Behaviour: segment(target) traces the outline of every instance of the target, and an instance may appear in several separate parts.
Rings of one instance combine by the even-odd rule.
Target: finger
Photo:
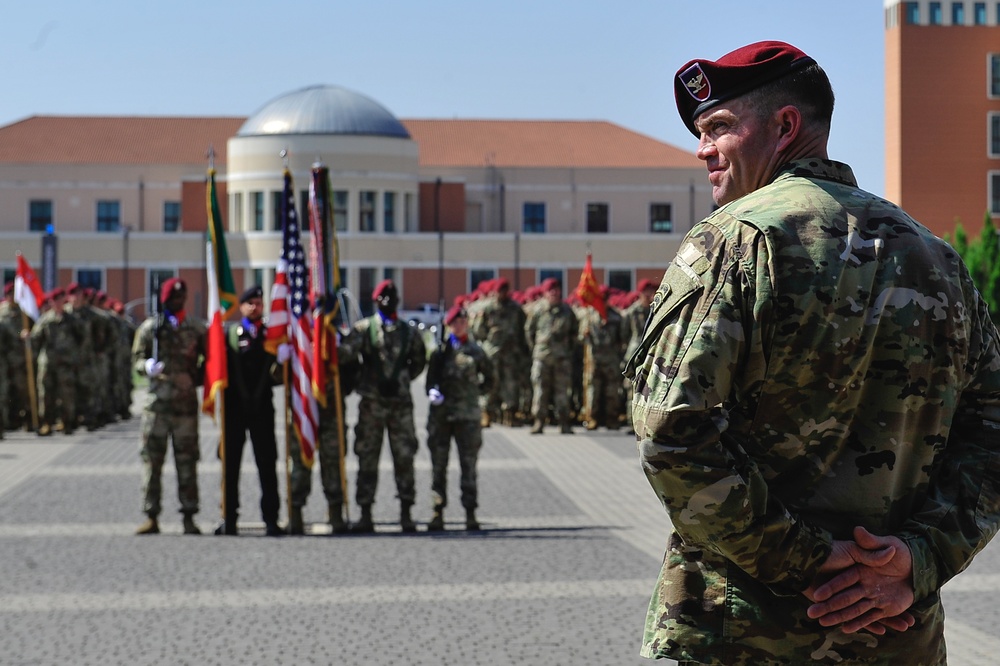
[[[903,632],[912,627],[915,621],[911,614],[905,613],[897,616],[882,618],[879,622],[874,624],[879,624],[887,628],[897,632]],[[870,626],[865,628],[870,630]]]
[[[812,591],[816,601],[825,601],[829,599],[834,595],[839,593],[857,584],[860,580],[860,573],[857,567],[852,566],[829,580],[818,586]]]
[[[855,618],[843,622],[841,628],[844,633],[855,633],[885,619],[885,612],[880,608],[875,607],[868,610]]]
[[[856,553],[856,558],[857,562],[866,566],[874,568],[885,566],[891,561],[896,552],[895,546],[888,546],[877,550],[861,549]]]
[[[863,591],[859,588],[855,587],[838,594],[823,602],[815,603],[807,608],[807,616],[813,619],[832,617],[836,618],[830,624],[836,624],[855,617],[871,607],[867,606],[855,612],[846,612],[860,603],[870,604],[871,600],[865,598]],[[830,626],[824,622],[824,626]]]

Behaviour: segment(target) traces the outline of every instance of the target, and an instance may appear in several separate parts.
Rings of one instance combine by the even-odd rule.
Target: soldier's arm
[[[427,363],[427,352],[422,335],[416,327],[411,327],[410,345],[408,361],[408,367],[411,379],[414,379],[422,373]]]
[[[766,246],[760,235],[740,241],[753,249],[739,254],[716,228],[703,224],[704,234],[689,236],[667,274],[673,289],[658,311],[649,335],[657,336],[637,375],[635,424],[642,467],[648,480],[668,512],[675,530],[691,545],[720,554],[758,580],[783,594],[795,594],[807,586],[830,551],[832,536],[799,520],[769,492],[767,481],[737,435],[730,432],[728,415],[737,405],[733,403],[734,388],[744,393],[763,377],[750,376],[744,367],[763,372],[761,337],[768,311],[759,307],[769,301],[770,287]],[[722,279],[731,268],[746,279]],[[708,253],[700,247],[711,239],[715,244]],[[755,257],[756,264],[748,265],[739,256]],[[681,255],[688,258],[681,269]]]
[[[138,329],[134,338],[132,349],[132,357],[134,370],[142,376],[146,375],[145,360],[151,357],[152,327],[151,320],[146,320]]]
[[[484,351],[480,348],[477,355],[477,368],[481,379],[479,389],[481,394],[485,395],[494,387],[495,377],[493,364]]]

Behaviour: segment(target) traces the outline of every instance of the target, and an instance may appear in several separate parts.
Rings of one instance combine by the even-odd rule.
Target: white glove
[[[155,377],[162,374],[165,366],[163,362],[150,358],[145,361],[145,369],[147,377]]]
[[[292,352],[292,345],[288,343],[282,343],[277,347],[276,356],[278,363],[283,364],[291,358]]]
[[[428,392],[428,396],[430,400],[430,404],[434,406],[438,406],[444,403],[444,395],[436,388],[431,388]]]

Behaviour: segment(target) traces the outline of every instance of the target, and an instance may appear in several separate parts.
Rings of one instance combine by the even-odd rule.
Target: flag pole
[[[292,499],[291,474],[292,463],[290,444],[293,429],[291,423],[289,406],[291,402],[290,391],[288,362],[283,363],[283,380],[285,404],[283,412],[284,414],[285,436],[285,458],[286,468],[285,472],[287,503],[288,524],[291,525],[293,508]]]
[[[35,384],[35,377],[33,363],[33,356],[31,352],[30,331],[27,314],[21,309],[22,323],[22,329],[21,334],[23,338],[26,364],[27,382],[33,431],[37,432],[39,426],[38,419],[38,408],[36,394],[37,388]]]

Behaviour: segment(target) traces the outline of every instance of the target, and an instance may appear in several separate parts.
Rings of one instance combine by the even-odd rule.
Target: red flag
[[[586,259],[585,266],[581,275],[579,283],[576,290],[576,295],[584,305],[594,308],[600,314],[602,321],[607,321],[606,305],[601,295],[600,288],[594,275],[592,264],[592,255],[588,253]]]
[[[313,347],[312,388],[314,396],[319,404],[325,407],[327,384],[330,379],[329,366],[337,363],[336,339],[330,332],[331,321],[336,313],[336,291],[339,284],[339,251],[332,222],[332,208],[330,202],[329,171],[327,167],[318,164],[313,167],[309,193],[309,209],[311,240],[310,247],[310,300],[313,308],[314,328],[312,337]]]
[[[33,320],[38,320],[40,307],[44,299],[44,292],[33,270],[21,254],[17,252],[17,264],[14,291],[14,300],[25,314]]]
[[[281,209],[283,238],[282,252],[277,267],[268,322],[266,347],[274,353],[279,344],[288,343],[292,345],[289,373],[291,378],[292,420],[299,439],[301,459],[306,466],[311,468],[315,458],[319,417],[317,404],[312,388],[313,349],[312,342],[312,318],[306,304],[308,278],[300,236],[290,172],[286,169],[284,175],[284,190]]]

